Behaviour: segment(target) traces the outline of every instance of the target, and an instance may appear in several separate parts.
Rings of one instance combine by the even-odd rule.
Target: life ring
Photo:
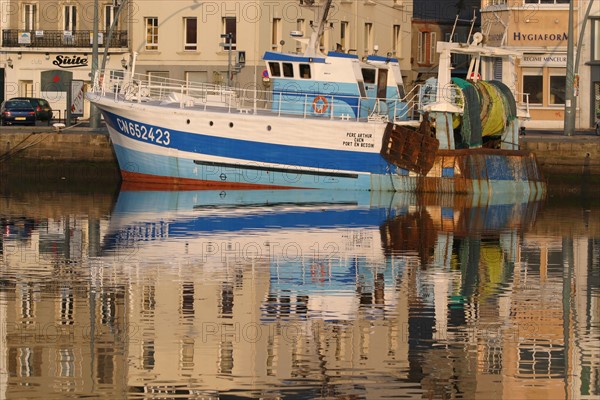
[[[315,97],[314,101],[313,101],[312,105],[314,112],[318,114],[322,114],[326,112],[328,108],[328,102],[324,96],[318,95],[320,96]]]

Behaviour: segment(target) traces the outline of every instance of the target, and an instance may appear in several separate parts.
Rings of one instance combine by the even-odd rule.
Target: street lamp
[[[7,66],[12,69],[13,69],[13,60],[9,57],[6,61]]]
[[[226,40],[226,41],[227,42],[219,44],[221,45],[228,50],[228,62],[227,79],[228,87],[231,87],[231,60],[232,42],[233,34],[231,33],[224,33],[226,34],[221,34],[220,37]]]

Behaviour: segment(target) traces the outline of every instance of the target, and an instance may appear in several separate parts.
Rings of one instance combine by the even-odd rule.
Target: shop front
[[[79,82],[83,84],[83,94],[89,90],[91,85],[91,69],[92,57],[91,52],[58,51],[53,52],[6,52],[6,61],[4,91],[4,98],[9,99],[13,97],[37,97],[47,99],[54,111],[54,119],[61,120],[66,117],[67,101],[66,88],[68,79]],[[111,53],[106,63],[106,67],[112,69],[122,69],[121,62],[124,53]],[[83,108],[81,118],[89,118],[89,103],[83,95]],[[102,62],[102,53],[99,55],[99,68]]]
[[[520,52],[522,56],[517,65],[518,85],[517,91],[529,99],[531,119],[526,123],[527,128],[550,129],[563,129],[566,94],[567,57],[569,9],[568,2],[551,0],[538,2],[534,6],[529,0],[508,0],[500,2],[489,0],[484,3],[482,10],[482,30],[486,36],[486,45],[501,47]],[[582,43],[578,43],[583,13],[587,6],[587,0],[574,0],[574,36],[576,52],[580,50],[580,60],[576,70],[573,89],[576,97],[576,129],[588,129],[592,126],[591,116],[594,106],[589,99],[594,97],[594,84],[589,84],[591,71],[589,66],[590,54],[590,28],[588,24]]]
[[[567,57],[566,52],[544,53],[535,53],[524,53],[520,66],[520,74],[521,92],[527,94],[529,101],[531,120],[527,122],[527,126],[533,128],[562,128],[564,123],[564,117],[566,78],[566,65]]]

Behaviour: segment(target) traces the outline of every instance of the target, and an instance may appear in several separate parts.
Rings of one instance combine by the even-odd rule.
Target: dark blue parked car
[[[35,125],[36,121],[36,112],[30,102],[22,100],[5,100],[0,107],[0,125],[14,125],[18,124],[27,125]]]

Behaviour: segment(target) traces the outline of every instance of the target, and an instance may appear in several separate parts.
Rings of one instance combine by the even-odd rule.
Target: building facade
[[[431,77],[437,77],[439,60],[439,55],[437,51],[437,41],[466,43],[469,39],[469,35],[480,30],[479,5],[479,0],[471,0],[460,2],[450,2],[441,0],[422,2],[415,2],[412,15],[411,54],[411,82],[418,85]],[[466,55],[456,55],[452,56],[453,71],[451,75],[465,79],[469,67],[470,57]]]
[[[483,0],[482,5],[482,30],[486,38],[486,45],[504,47],[522,52],[523,56],[518,67],[518,91],[529,97],[531,119],[526,126],[533,128],[562,129],[564,125],[565,91],[566,86],[569,0]],[[576,119],[576,128],[581,129],[591,128],[600,100],[600,2],[593,0],[574,0],[574,12],[575,67]],[[583,25],[588,7],[592,7],[585,28]]]
[[[63,118],[66,110],[66,95],[64,81],[70,79],[83,82],[83,91],[88,90],[91,82],[92,56],[92,46],[94,23],[94,0],[51,2],[36,0],[0,0],[0,28],[2,32],[0,44],[0,74],[4,80],[1,101],[16,96],[39,97],[46,98],[51,104],[55,112],[54,118]],[[128,26],[131,7],[126,7],[119,17],[109,43],[108,32],[116,16],[117,4],[110,1],[105,0],[100,2],[98,12],[98,42],[101,61],[105,45],[108,45],[106,66],[110,68],[121,68],[122,54],[128,54]],[[84,118],[89,112],[89,105],[84,101]]]
[[[264,89],[261,77],[265,68],[262,58],[265,51],[281,51],[301,54],[306,47],[298,37],[309,38],[311,31],[310,26],[317,23],[316,9],[310,1],[290,0],[275,2],[265,2],[250,0],[242,0],[234,2],[210,2],[200,3],[192,1],[178,2],[175,8],[167,8],[160,2],[135,2],[136,17],[130,33],[132,54],[137,54],[135,65],[137,72],[189,82],[227,83],[229,76],[234,84],[243,87],[253,87],[256,83],[259,89]],[[398,57],[403,71],[410,71],[410,17],[409,10],[413,0],[390,0],[385,2],[336,0],[330,12],[321,46],[322,52],[339,49],[364,56],[376,53]],[[228,39],[221,36],[231,34],[231,51],[227,47]]]

